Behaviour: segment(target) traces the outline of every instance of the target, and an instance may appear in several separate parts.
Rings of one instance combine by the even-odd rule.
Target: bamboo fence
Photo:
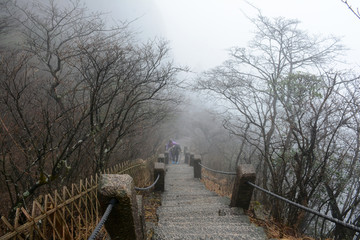
[[[0,240],[17,239],[21,240],[26,239],[50,239],[73,240],[87,239],[91,234],[101,217],[99,214],[99,203],[97,193],[99,176],[96,175],[84,180],[80,180],[79,184],[72,184],[69,188],[64,186],[61,191],[55,191],[51,194],[47,194],[38,198],[33,201],[31,209],[17,208],[14,222],[12,225],[3,215],[1,218],[2,223],[6,225],[7,231],[4,235],[0,237]],[[128,174],[133,177],[136,185],[145,185],[152,181],[151,169],[149,166],[149,162],[140,159],[133,161],[127,161],[116,165],[104,171],[104,173],[109,173]],[[108,237],[104,227],[98,235],[98,239],[107,239]]]

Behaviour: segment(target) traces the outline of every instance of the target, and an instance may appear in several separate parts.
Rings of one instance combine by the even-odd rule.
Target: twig
[[[347,1],[348,0],[340,0],[347,5],[347,6],[359,20],[360,18],[360,13],[358,8],[357,7],[356,11],[353,9]]]

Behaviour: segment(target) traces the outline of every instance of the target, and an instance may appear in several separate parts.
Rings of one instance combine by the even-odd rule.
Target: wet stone
[[[114,207],[105,223],[105,227],[108,233],[111,237],[111,239],[144,239],[144,224],[141,219],[141,217],[138,213],[138,202],[140,199],[137,200],[132,177],[126,174],[122,175],[116,174],[102,174],[100,177],[99,190],[99,201],[102,211],[104,213],[111,199],[115,198],[118,202]]]
[[[248,218],[240,208],[230,207],[230,199],[218,196],[213,192],[209,191],[198,179],[194,179],[193,168],[187,164],[173,165],[171,164],[167,166],[167,172],[165,178],[165,191],[162,195],[162,205],[158,208],[157,212],[159,219],[158,225],[154,228],[154,235],[152,239],[180,239],[184,240],[191,239],[233,239],[256,240],[267,239],[263,229],[251,224]]]

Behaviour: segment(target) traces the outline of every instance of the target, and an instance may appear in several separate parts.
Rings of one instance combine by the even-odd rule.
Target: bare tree
[[[358,90],[358,83],[357,78],[347,77],[354,80],[341,84],[343,88],[338,91],[337,97],[331,101],[331,108],[329,104],[326,108],[331,109],[332,113],[326,121],[332,123],[326,130],[326,138],[328,138],[319,149],[323,157],[328,157],[328,167],[324,172],[324,179],[321,183],[322,192],[326,192],[326,195],[318,194],[316,198],[321,199],[318,203],[320,211],[328,211],[333,217],[346,222],[351,222],[358,225],[359,207],[359,188],[357,172],[359,171],[358,159],[359,153],[358,109],[357,108],[359,99]],[[332,229],[321,221],[317,220],[320,224],[316,225],[322,237],[330,236],[339,239],[353,239],[355,232],[345,228],[340,225],[335,225]],[[341,78],[341,76],[336,77]]]
[[[9,36],[11,32],[11,29],[16,26],[15,25],[13,21],[11,15],[10,17],[7,11],[6,12],[7,7],[12,3],[8,0],[4,0],[0,1],[0,38],[1,42],[0,46],[0,50],[7,47],[8,43],[11,39]]]
[[[261,184],[265,187],[296,202],[306,206],[311,205],[321,186],[331,177],[327,174],[335,162],[331,160],[340,153],[335,151],[339,139],[345,128],[345,122],[352,118],[353,114],[348,105],[342,104],[339,99],[346,83],[339,74],[328,73],[321,69],[334,60],[343,49],[336,38],[313,38],[298,28],[299,21],[280,18],[271,20],[261,15],[256,19],[252,20],[257,30],[254,38],[247,49],[237,47],[230,49],[230,59],[220,66],[206,72],[199,78],[197,88],[216,95],[227,107],[227,116],[225,120],[225,127],[232,133],[248,143],[248,152],[257,151],[259,158],[258,166],[262,169]],[[303,212],[277,201],[272,201],[270,206],[273,216],[280,221],[286,220],[287,224],[297,227],[301,225],[305,216]],[[267,197],[263,196],[262,200],[266,204]]]
[[[171,111],[171,106],[178,102],[173,90],[176,82],[175,76],[180,69],[173,66],[168,57],[168,48],[166,42],[154,40],[144,44],[137,43],[127,24],[106,28],[100,14],[89,14],[79,1],[70,1],[63,7],[57,6],[54,0],[46,3],[34,2],[32,8],[17,5],[7,11],[17,10],[16,18],[19,23],[22,34],[23,44],[15,49],[7,49],[2,52],[0,95],[1,121],[1,179],[5,184],[13,213],[17,207],[25,205],[34,195],[83,176],[104,170],[109,164],[120,160],[114,153],[128,153],[130,157],[136,150],[126,148],[135,142],[135,136],[146,135],[150,128],[164,121]]]
[[[0,17],[0,35],[2,35],[7,32],[8,24],[9,26],[8,20],[6,16],[4,16],[4,11],[6,3],[5,1],[1,1],[0,4],[0,10],[1,8]]]
[[[165,42],[152,42],[140,47],[130,45],[130,43],[123,43],[123,46],[116,45],[112,45],[113,39],[91,46],[86,45],[82,48],[84,53],[79,60],[81,63],[79,71],[84,79],[84,84],[83,88],[88,89],[88,98],[90,102],[90,117],[89,119],[94,151],[92,154],[98,172],[103,170],[110,155],[121,140],[127,135],[136,132],[140,124],[142,131],[147,128],[153,126],[153,123],[159,123],[168,114],[167,103],[176,101],[176,99],[164,94],[164,90],[172,90],[169,88],[174,82],[174,76],[178,70],[172,66],[171,62],[165,62],[168,50]],[[155,118],[155,122],[151,120]]]

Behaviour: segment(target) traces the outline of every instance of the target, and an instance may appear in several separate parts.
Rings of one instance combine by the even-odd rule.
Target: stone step
[[[197,228],[199,232],[217,231],[224,228],[229,230],[229,232],[234,231],[234,233],[238,233],[240,230],[238,229],[246,229],[255,227],[247,223],[241,222],[210,222],[206,221],[202,222],[200,221],[198,222],[169,222],[165,223],[163,222],[159,222],[157,226],[158,228],[167,229],[189,229],[193,228],[196,230]]]
[[[199,183],[203,183],[198,179],[194,178],[193,174],[185,174],[177,173],[179,174],[168,173],[171,174],[171,177],[166,178],[168,181],[169,182],[176,184],[176,183],[181,184],[182,182],[186,182],[194,184]]]
[[[176,228],[179,229],[187,229],[185,228],[193,229],[197,229],[202,232],[206,232],[208,231],[210,232],[215,230],[216,231],[223,228],[229,230],[229,234],[232,230],[235,234],[243,230],[247,230],[253,228],[258,228],[254,225],[252,225],[248,222],[242,222],[240,218],[238,221],[218,222],[205,221],[207,220],[205,219],[201,220],[203,221],[193,222],[160,222],[158,223],[157,228],[168,229]]]
[[[191,169],[191,172],[178,171],[178,172],[171,171],[167,171],[167,173],[171,174],[171,177],[170,174],[168,178],[169,180],[180,179],[193,179],[194,177],[194,173]]]
[[[159,224],[155,229],[155,235],[152,239],[235,239],[258,240],[267,239],[263,229],[255,226],[249,225],[233,225],[225,223],[218,223],[214,224],[209,224],[205,225],[199,224],[185,225],[173,224],[175,225],[168,224],[163,226],[163,227]]]
[[[155,233],[155,236],[152,237],[153,240],[197,240],[201,239],[212,240],[250,240],[267,239],[265,238],[258,238],[250,235],[240,234],[233,235],[217,233],[218,234],[193,234],[179,235],[175,233],[171,233],[165,232],[166,233],[161,232],[159,233]]]
[[[182,217],[200,216],[204,217],[213,216],[221,216],[244,215],[243,210],[239,208],[230,208],[229,206],[221,204],[211,204],[207,205],[184,206],[160,206],[157,210],[157,214],[159,218],[169,216],[179,217],[184,216]]]
[[[194,177],[194,173],[192,168],[187,169],[191,171],[188,171],[184,172],[184,169],[179,168],[176,172],[176,167],[174,168],[175,170],[169,170],[169,168],[168,167],[167,173],[169,173],[172,175],[168,177],[170,179],[171,176],[171,179],[181,179],[192,178]]]
[[[162,201],[185,200],[194,200],[198,199],[215,198],[213,197],[218,198],[219,196],[212,192],[208,191],[207,192],[197,193],[182,194],[181,192],[166,192],[162,194]]]
[[[200,185],[200,184],[195,185],[193,184],[189,184],[188,186],[184,185],[175,185],[167,184],[165,191],[193,191],[193,189],[204,191],[208,191],[205,187]],[[185,182],[184,184],[186,184]]]
[[[163,197],[167,197],[169,196],[173,197],[174,195],[177,196],[185,197],[190,196],[217,196],[216,193],[204,190],[200,190],[190,189],[192,190],[181,191],[177,191],[173,190],[172,192],[165,192],[163,193]]]
[[[187,217],[181,216],[176,217],[174,216],[166,216],[168,217],[162,216],[162,218],[158,220],[160,224],[173,223],[177,223],[196,224],[200,222],[204,223],[220,223],[218,222],[225,223],[235,223],[250,224],[250,222],[248,216],[244,215],[234,215],[230,216],[231,215],[227,216],[208,216],[205,218],[202,216],[185,216]]]
[[[174,195],[182,196],[193,195],[203,195],[212,196],[216,196],[216,193],[210,192],[203,189],[187,189],[183,191],[180,191],[176,189],[173,189],[172,192],[167,192],[163,193],[163,196]]]
[[[167,185],[172,188],[187,187],[195,187],[199,188],[206,189],[203,184],[204,183],[198,182],[194,182],[194,180],[188,181],[186,181],[182,180],[182,182],[178,182],[176,181],[172,182],[168,182]],[[184,185],[185,184],[187,185]]]
[[[172,197],[162,198],[162,206],[176,206],[189,205],[187,206],[196,205],[205,205],[217,203],[221,203],[225,205],[229,205],[231,201],[227,198],[220,198],[216,196],[203,196],[199,197],[199,196],[191,198],[185,198],[181,196],[179,197]]]
[[[267,239],[263,229],[251,224],[247,216],[243,213],[242,209],[229,207],[230,199],[218,196],[217,194],[208,190],[199,179],[193,179],[193,168],[183,164],[177,165],[168,165],[165,180],[165,191],[162,195],[162,205],[157,210],[157,214],[159,218],[158,224],[154,229],[154,235],[152,239],[181,239],[185,240],[190,239],[233,239],[256,240]]]
[[[190,183],[192,182],[193,183],[201,182],[196,179],[195,180],[193,174],[191,175],[186,176],[186,175],[184,176],[180,174],[177,176],[172,177],[174,178],[166,178],[167,181],[168,179],[168,183],[176,184],[177,182],[179,185],[180,181],[182,181]],[[173,174],[171,173],[166,173],[169,174]],[[193,181],[196,180],[198,181]]]
[[[191,206],[171,207],[159,207],[157,213],[159,218],[164,217],[174,216],[175,217],[183,216],[184,217],[198,215],[205,217],[212,216],[219,216],[225,211],[226,207],[222,205],[211,205],[206,207],[202,207],[196,206],[197,207]]]

